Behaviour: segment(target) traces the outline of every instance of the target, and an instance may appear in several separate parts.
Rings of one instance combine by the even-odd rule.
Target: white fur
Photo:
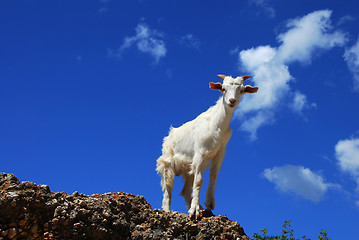
[[[193,120],[188,122],[177,128],[171,128],[168,136],[164,138],[163,142],[162,155],[157,160],[157,171],[162,177],[161,184],[163,192],[163,199],[162,208],[166,211],[170,211],[171,195],[175,176],[183,175],[184,185],[181,194],[185,200],[189,210],[189,214],[198,216],[201,209],[199,197],[199,193],[203,182],[202,176],[205,169],[210,165],[209,182],[206,198],[205,206],[209,209],[214,209],[215,206],[214,193],[217,176],[221,166],[225,153],[225,148],[232,134],[232,130],[229,124],[233,114],[234,110],[238,105],[241,97],[245,92],[245,88],[251,86],[244,86],[242,77],[233,78],[231,77],[225,77],[220,90],[223,94],[214,106],[211,107]]]

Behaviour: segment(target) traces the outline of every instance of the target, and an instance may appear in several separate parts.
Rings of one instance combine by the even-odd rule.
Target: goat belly
[[[190,172],[191,168],[192,159],[189,158],[183,155],[177,154],[173,156],[173,169],[176,177],[177,176],[184,174],[182,173],[186,173]]]

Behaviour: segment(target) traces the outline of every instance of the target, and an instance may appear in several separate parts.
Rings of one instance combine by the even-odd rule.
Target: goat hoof
[[[215,216],[211,210],[209,209],[207,209],[201,212],[201,217],[210,217]]]
[[[200,218],[200,206],[194,206],[196,207],[191,207],[189,211],[189,214],[191,218],[194,216],[195,216],[196,220],[199,216]]]
[[[200,220],[202,218],[212,217],[215,216],[210,209],[206,209],[204,210],[200,210],[198,215],[192,214],[188,215],[190,216],[190,219]]]

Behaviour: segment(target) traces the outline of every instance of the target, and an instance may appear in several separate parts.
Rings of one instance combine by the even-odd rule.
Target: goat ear
[[[227,75],[219,74],[217,75],[217,76],[224,80],[226,76]]]
[[[254,93],[258,91],[258,87],[253,87],[249,85],[246,85],[244,88],[244,93]]]
[[[252,77],[248,75],[243,75],[245,76],[241,76],[243,80],[246,80]]]
[[[222,91],[222,84],[218,82],[219,83],[216,83],[210,82],[209,85],[210,88],[214,90],[217,90]]]

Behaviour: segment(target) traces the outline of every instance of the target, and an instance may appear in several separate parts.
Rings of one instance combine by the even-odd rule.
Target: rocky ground
[[[158,209],[152,209],[150,204],[143,197],[125,193],[113,193],[86,195],[76,192],[71,195],[62,192],[52,193],[47,185],[37,185],[31,182],[21,182],[12,174],[0,173],[0,240],[5,239],[230,239],[249,240],[241,226],[236,222],[232,222],[225,216],[214,216],[205,212],[199,219],[190,219],[188,215],[176,212],[167,213]]]

